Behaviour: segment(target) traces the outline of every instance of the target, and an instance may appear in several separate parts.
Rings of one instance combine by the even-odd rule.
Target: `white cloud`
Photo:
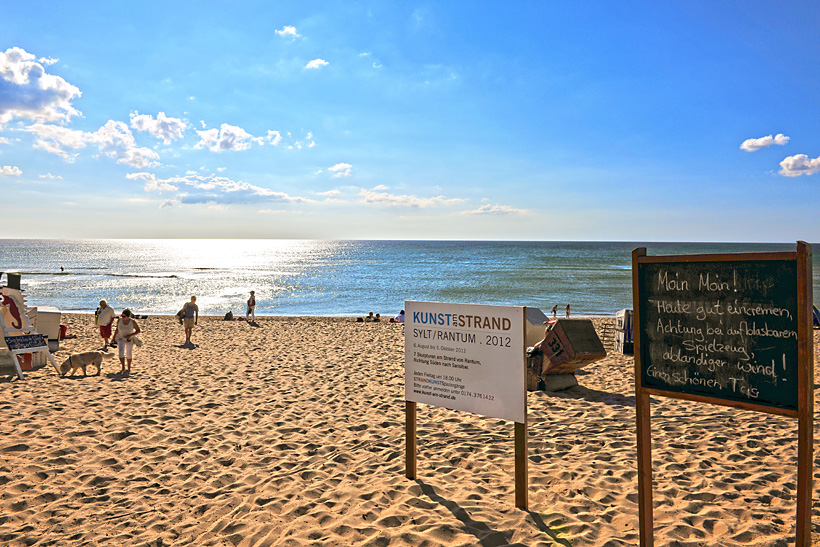
[[[754,139],[754,138],[745,140],[740,146],[741,149],[750,152],[776,144],[779,145],[784,145],[789,142],[790,138],[782,134],[778,134],[773,137],[772,135]]]
[[[330,64],[328,62],[322,59],[317,58],[309,62],[304,68],[307,69],[318,69],[325,66],[327,66]]]
[[[127,178],[131,180],[140,180],[145,182],[145,191],[177,191],[184,187],[185,191],[177,193],[176,202],[183,204],[229,204],[275,202],[286,203],[311,203],[315,200],[294,196],[264,188],[240,181],[235,181],[226,177],[211,175],[201,175],[191,174],[163,179],[157,178],[155,174],[144,172],[127,174]]]
[[[54,175],[50,172],[46,174],[41,174],[40,173],[39,178],[45,179],[62,180],[63,178],[62,176],[58,175]]]
[[[178,186],[171,181],[184,181],[185,179],[181,177],[170,179],[161,180],[156,178],[155,174],[144,172],[138,173],[130,173],[126,175],[126,178],[130,180],[141,180],[145,182],[144,191],[174,191],[178,190]]]
[[[379,192],[371,190],[362,189],[359,193],[364,203],[369,203],[389,206],[402,207],[425,208],[430,207],[452,205],[464,201],[463,199],[453,198],[446,198],[443,196],[438,196],[426,198],[409,195],[396,195],[385,192]]]
[[[320,192],[314,192],[315,195],[326,197],[334,197],[339,195],[342,193],[338,190],[328,190],[330,191]]]
[[[280,30],[276,30],[275,33],[283,37],[296,38],[302,36],[297,33],[295,26],[285,26]]]
[[[477,209],[470,211],[465,211],[461,214],[470,215],[497,215],[524,214],[528,212],[527,210],[513,208],[513,207],[502,205],[497,205],[485,204]]]
[[[10,144],[11,141],[8,139],[4,137],[0,137],[0,144]]]
[[[276,146],[280,144],[282,140],[282,137],[279,131],[268,130],[266,136],[262,137],[257,137],[253,138],[254,141],[261,145],[268,143],[273,146]]]
[[[250,148],[253,137],[242,128],[223,123],[219,129],[209,129],[201,131],[196,131],[199,135],[201,139],[195,146],[195,148],[202,148],[206,147],[212,151],[219,152],[229,150],[239,151]]]
[[[159,208],[161,209],[175,206],[178,202],[175,200],[170,199],[166,199],[160,204]]]
[[[85,148],[90,135],[80,130],[72,130],[58,125],[36,123],[25,128],[25,131],[36,134],[38,139],[33,147],[63,157],[67,162],[72,162],[80,154],[71,154],[65,150],[67,148],[76,150]]]
[[[785,158],[780,162],[781,170],[778,172],[782,175],[790,177],[796,177],[802,175],[811,175],[820,172],[820,157],[811,159],[805,154],[799,154]]]
[[[385,191],[389,189],[389,187],[384,185],[379,185],[375,187],[372,189],[375,191]]]
[[[51,60],[36,62],[35,56],[18,47],[13,47],[0,54],[0,127],[15,118],[31,119],[38,122],[55,121],[65,121],[81,113],[70,104],[72,100],[81,95],[80,90],[67,82],[61,77],[49,74],[45,70],[42,64],[51,64]]]
[[[96,145],[100,151],[106,156],[114,159],[119,163],[130,165],[134,167],[141,168],[158,165],[159,155],[151,149],[137,146],[132,133],[125,123],[110,120],[96,132],[90,133],[50,124],[32,124],[24,130],[38,135],[34,147],[62,157],[68,162],[72,162],[79,154],[71,154],[66,149],[80,150],[87,147],[89,143]]]
[[[383,64],[378,60],[374,60],[372,63],[372,67],[376,69],[382,68]],[[372,52],[363,52],[359,54],[359,57],[370,57],[372,56]]]
[[[131,122],[131,127],[138,131],[147,131],[157,138],[162,140],[164,144],[168,145],[174,140],[182,138],[185,130],[188,126],[186,122],[179,118],[167,117],[164,112],[159,112],[155,120],[151,115],[139,114],[136,110],[130,114]]]
[[[287,149],[297,149],[301,150],[305,145],[309,148],[313,148],[317,144],[312,140],[313,136],[312,132],[308,132],[305,137],[305,141],[299,140],[293,140],[292,134],[288,131],[287,136],[291,143],[287,145]],[[306,143],[306,141],[311,141]]]
[[[159,156],[156,152],[148,148],[137,146],[132,132],[124,122],[109,120],[104,126],[90,136],[90,140],[95,143],[103,154],[111,158],[116,159],[117,163],[126,164],[138,168],[143,168],[158,165]]]
[[[339,163],[327,169],[334,173],[333,177],[347,177],[351,176],[352,165],[345,163]]]
[[[282,137],[279,131],[268,130],[268,133],[266,139],[271,145],[276,146],[282,141]]]
[[[18,167],[14,166],[0,166],[0,175],[13,175],[18,176],[22,175],[22,171]]]

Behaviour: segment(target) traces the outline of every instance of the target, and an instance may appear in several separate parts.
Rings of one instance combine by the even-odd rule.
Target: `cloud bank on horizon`
[[[721,151],[700,136],[714,111],[695,115],[693,110],[724,95],[698,89],[694,74],[710,67],[693,65],[687,81],[663,68],[647,68],[652,52],[623,54],[610,71],[593,54],[607,49],[595,41],[587,44],[585,65],[572,65],[578,54],[567,37],[542,38],[522,20],[499,21],[498,44],[480,44],[443,9],[413,7],[398,24],[381,18],[383,37],[368,40],[326,22],[333,19],[292,13],[253,39],[253,22],[244,20],[236,54],[190,54],[177,73],[151,73],[152,65],[127,56],[111,61],[101,52],[99,62],[122,67],[121,74],[96,73],[87,57],[57,40],[34,47],[21,40],[0,51],[0,188],[31,186],[17,206],[35,205],[38,188],[65,189],[92,202],[97,194],[130,195],[137,184],[145,199],[116,202],[119,211],[155,209],[151,216],[161,222],[171,209],[181,211],[206,232],[211,221],[235,226],[253,216],[306,214],[332,238],[336,227],[348,222],[363,233],[368,215],[414,227],[424,236],[440,225],[440,236],[531,237],[536,225],[547,240],[551,229],[565,238],[607,238],[618,208],[629,211],[634,228],[613,232],[621,239],[653,226],[639,215],[654,203],[670,218],[692,218],[691,239],[710,239],[702,225],[712,205],[703,201],[716,185],[706,182],[710,163],[720,174],[735,170],[756,181],[741,192],[741,178],[724,182],[739,212],[772,207],[767,190],[784,186],[777,180],[812,181],[800,191],[818,195],[820,135],[788,118],[731,123],[742,156],[725,147]],[[659,136],[678,130],[680,141],[703,149],[704,172],[692,174],[688,199],[674,200],[664,195],[692,162],[671,152]],[[699,105],[663,125],[671,83],[703,94]],[[669,14],[669,25],[683,14],[693,31],[707,36],[714,31],[698,22],[696,11]],[[161,67],[164,46],[145,37],[143,54]],[[474,15],[477,32],[494,24],[493,18]],[[649,88],[636,88],[633,78],[657,78]],[[786,218],[795,217],[786,197],[778,206]],[[621,15],[604,12],[593,17],[593,25]],[[660,31],[643,38],[660,43],[665,39]],[[433,45],[467,43],[442,52]],[[383,223],[386,236],[404,233]],[[688,128],[672,126],[695,116]],[[523,35],[537,51],[526,53]],[[71,206],[81,210],[83,199],[71,199]],[[726,208],[715,204],[714,214],[725,214]],[[746,29],[739,25],[732,30],[739,37]],[[61,26],[58,35],[71,35]]]

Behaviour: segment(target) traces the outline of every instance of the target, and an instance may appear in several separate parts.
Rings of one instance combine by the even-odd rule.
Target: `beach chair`
[[[23,311],[22,296],[19,289],[4,286],[0,291],[0,326],[5,344],[9,349],[2,353],[11,355],[16,374],[20,380],[24,379],[23,370],[20,362],[31,363],[31,354],[44,352],[59,376],[60,374],[59,368],[50,351],[46,339],[35,330],[28,317]]]

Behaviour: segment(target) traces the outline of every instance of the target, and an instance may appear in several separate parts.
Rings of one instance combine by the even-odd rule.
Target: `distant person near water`
[[[185,343],[190,344],[192,343],[191,339],[193,327],[198,324],[198,307],[196,303],[196,296],[191,296],[191,300],[184,305],[182,309],[183,317],[183,322],[186,339]]]
[[[558,305],[556,305],[552,308],[551,312],[552,311],[553,318],[557,318],[557,311]]]
[[[392,323],[404,323],[405,321],[405,310],[401,310],[400,314],[395,317],[390,319],[389,322]]]
[[[121,365],[121,370],[119,374],[130,375],[133,354],[133,350],[136,340],[136,335],[140,333],[141,329],[133,318],[130,309],[124,309],[115,329],[114,337],[118,344],[118,354]]]
[[[115,311],[109,306],[105,300],[100,300],[98,309],[95,314],[95,323],[99,328],[100,335],[104,341],[104,350],[107,350],[109,345],[109,339],[111,338],[112,330],[112,324],[116,316]]]
[[[249,322],[252,320],[255,321],[255,308],[256,304],[255,297],[255,293],[252,289],[250,292],[250,297],[247,302],[246,320]]]
[[[367,317],[365,317],[364,322],[374,322],[376,319],[373,311],[370,311]]]
[[[570,306],[571,305],[567,304],[566,309],[566,317],[569,318],[570,316]]]

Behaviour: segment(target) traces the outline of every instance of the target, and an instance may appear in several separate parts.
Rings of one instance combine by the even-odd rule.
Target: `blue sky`
[[[515,2],[261,2],[1,2],[0,7],[0,193],[4,210],[0,237],[158,238],[163,237],[697,241],[820,241],[820,5],[816,2]]]

